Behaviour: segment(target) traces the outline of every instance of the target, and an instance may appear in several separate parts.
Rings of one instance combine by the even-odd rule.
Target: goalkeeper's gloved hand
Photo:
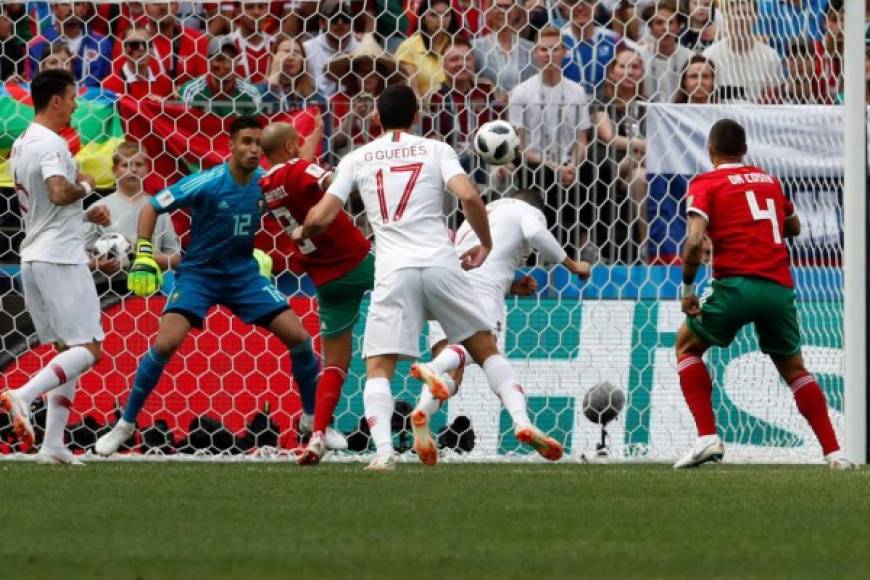
[[[136,256],[127,278],[127,284],[128,290],[141,297],[151,296],[162,286],[162,272],[154,257],[154,248],[150,240],[144,239],[139,239],[136,245]]]
[[[272,258],[267,254],[261,250],[255,248],[253,252],[253,258],[257,263],[259,270],[259,274],[267,279],[271,279],[273,264]]]

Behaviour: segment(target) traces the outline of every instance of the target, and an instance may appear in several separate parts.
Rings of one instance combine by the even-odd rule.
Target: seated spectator
[[[789,47],[786,58],[786,66],[787,72],[786,81],[781,93],[773,102],[781,104],[833,104],[834,96],[828,94],[826,87],[815,74],[815,52],[810,40],[797,38],[793,40]]]
[[[150,198],[143,188],[143,180],[150,170],[150,163],[144,151],[138,144],[130,142],[121,142],[112,156],[112,171],[116,179],[117,190],[94,204],[108,207],[111,217],[111,226],[100,227],[90,223],[85,223],[85,245],[88,250],[92,250],[95,243],[103,234],[118,233],[125,237],[134,248],[138,237],[138,222],[139,212],[145,204],[150,203]],[[177,267],[180,261],[181,243],[173,228],[169,214],[162,214],[158,217],[153,239],[155,250],[154,258],[164,271]],[[98,281],[103,281],[105,277],[126,279],[126,275],[114,276],[120,269],[120,263],[116,260],[93,257],[89,260],[91,269],[99,272],[104,276],[98,276]]]
[[[431,96],[427,115],[423,120],[423,133],[428,137],[443,141],[451,145],[459,153],[460,159],[466,171],[472,172],[473,149],[471,143],[474,131],[482,124],[496,118],[497,114],[492,100],[496,89],[489,80],[476,74],[475,54],[468,43],[459,38],[447,51],[444,57],[445,82]]]
[[[326,75],[325,68],[330,59],[341,53],[349,53],[356,48],[357,42],[352,31],[352,25],[354,17],[352,6],[348,0],[323,0],[320,6],[321,33],[303,43],[304,50],[307,56],[308,69],[314,76],[318,91],[327,99],[332,97],[338,90],[338,85],[336,81]]]
[[[14,78],[18,78],[23,76],[23,68],[25,49],[24,43],[15,35],[14,24],[12,19],[8,13],[9,7],[5,6],[0,6],[0,81],[5,81]]]
[[[640,7],[644,5],[640,3],[635,3],[631,0],[619,0],[615,6],[609,28],[625,41],[628,45],[635,44],[639,45],[642,41],[642,37],[644,29],[644,24],[640,16]]]
[[[151,35],[147,28],[134,25],[125,32],[123,40],[124,61],[119,71],[106,78],[103,83],[103,88],[121,95],[125,95],[138,99],[149,98],[159,100],[170,96],[173,92],[173,83],[169,77],[161,73],[154,73],[153,60],[150,41]]]
[[[717,40],[718,28],[717,24],[718,14],[713,0],[683,0],[683,12],[688,20],[680,36],[680,43],[690,49],[697,52],[703,51]]]
[[[515,87],[509,96],[508,120],[517,129],[520,140],[521,165],[519,174],[520,188],[539,188],[545,194],[548,222],[563,243],[568,243],[568,230],[558,224],[578,224],[576,212],[578,206],[566,203],[569,196],[577,195],[578,173],[585,160],[590,124],[588,96],[581,85],[563,77],[562,63],[567,51],[560,31],[554,27],[545,27],[540,31],[534,54],[540,72]]]
[[[479,0],[452,0],[452,7],[458,23],[459,31],[459,36],[466,40],[482,35],[488,26],[485,22],[485,13]],[[496,0],[489,0],[493,2]]]
[[[394,53],[400,44],[406,39],[405,32],[408,27],[408,21],[407,12],[405,8],[406,4],[404,0],[374,0],[375,26],[376,39],[385,47],[388,52]]]
[[[67,45],[61,42],[56,42],[49,45],[43,52],[42,58],[38,66],[38,71],[49,70],[66,70],[72,73],[72,66],[73,56]]]
[[[831,0],[826,17],[825,35],[822,40],[818,40],[814,43],[816,58],[815,68],[821,84],[836,103],[842,102],[843,76],[843,69],[842,64],[845,51],[845,40],[843,27],[844,9],[843,0]]]
[[[34,38],[30,43],[28,49],[27,70],[28,78],[32,78],[38,68],[38,63],[47,47],[53,42],[64,42],[74,56],[72,64],[74,76],[78,82],[87,86],[100,86],[101,82],[111,71],[112,40],[101,36],[89,30],[86,24],[74,10],[71,3],[57,3],[52,5],[52,11],[54,18],[54,25],[43,30],[41,35]]]
[[[755,0],[723,0],[723,12],[727,22],[727,35],[706,49],[703,54],[715,64],[717,75],[717,88],[722,102],[760,102],[776,94],[784,81],[781,63],[777,52],[759,39],[752,30],[755,19]]]
[[[231,36],[235,40],[240,54],[237,65],[237,71],[240,77],[254,84],[266,81],[270,57],[271,36],[265,32],[269,19],[269,2],[245,1],[241,2],[240,11],[235,19]]]
[[[532,58],[534,44],[530,41],[520,37],[519,33],[525,19],[524,10],[517,0],[493,0],[486,13],[487,25],[491,33],[473,40],[474,59],[480,67],[479,74],[486,78],[500,90],[506,93],[511,91],[518,84],[536,74],[537,70]]]
[[[828,4],[828,0],[757,0],[757,13],[756,32],[771,45],[775,48],[781,57],[785,57],[793,40],[800,38],[808,38],[814,41],[822,39],[824,34],[825,18]]]
[[[236,72],[235,62],[239,55],[237,46],[231,37],[224,36],[211,39],[209,46],[209,73],[190,81],[181,88],[180,95],[185,105],[204,109],[212,113],[223,116],[234,115],[249,115],[258,113],[261,107],[261,96],[256,86],[243,79],[239,78]]]
[[[264,90],[263,98],[264,112],[271,113],[308,107],[314,104],[325,106],[325,99],[317,90],[314,78],[307,69],[306,58],[303,44],[296,39],[286,38],[275,44],[275,51],[271,61]]]
[[[620,192],[627,193],[632,202],[632,210],[622,217],[622,223],[630,224],[630,237],[637,243],[643,243],[647,234],[647,218],[645,202],[647,187],[644,159],[646,151],[643,123],[645,117],[644,64],[641,55],[632,49],[624,47],[618,50],[616,57],[608,67],[606,82],[602,86],[593,105],[592,120],[598,142],[603,145],[602,159],[613,166],[606,171],[612,178],[617,176],[616,185]]]
[[[597,0],[563,0],[563,4],[570,9],[570,21],[562,30],[568,52],[564,64],[566,78],[580,83],[589,94],[596,92],[605,79],[607,67],[614,57],[621,40],[612,32],[598,26],[593,19]]]
[[[400,44],[395,54],[398,61],[409,66],[412,70],[409,83],[418,96],[425,98],[444,82],[444,76],[442,58],[459,29],[458,19],[448,0],[421,0],[418,9],[418,31]]]
[[[640,52],[645,64],[644,90],[650,102],[671,102],[679,89],[681,75],[693,54],[691,50],[679,44],[678,37],[682,24],[675,0],[660,0],[656,3],[649,5],[643,10],[643,18],[648,28],[648,35]]]
[[[681,75],[680,88],[674,98],[674,103],[699,104],[711,104],[719,102],[716,92],[715,67],[712,62],[700,55],[694,55],[691,59]]]

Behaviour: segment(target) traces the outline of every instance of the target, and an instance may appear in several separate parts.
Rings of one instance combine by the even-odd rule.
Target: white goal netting
[[[452,144],[488,201],[517,188],[536,188],[544,197],[549,226],[571,255],[595,262],[591,279],[582,282],[562,268],[530,261],[517,275],[533,277],[538,288],[529,295],[509,297],[503,347],[520,374],[535,422],[563,442],[571,461],[595,455],[602,428],[584,417],[583,396],[604,382],[623,392],[626,404],[607,428],[607,452],[612,459],[671,460],[692,443],[696,431],[679,388],[673,345],[682,318],[677,297],[688,178],[710,168],[704,145],[711,123],[727,115],[745,124],[752,161],[781,179],[805,226],[801,236],[790,241],[806,361],[825,390],[838,431],[843,425],[842,276],[842,0],[801,3],[742,0],[629,1],[621,0],[291,0],[268,2],[2,2],[0,15],[0,387],[18,387],[55,354],[52,347],[38,345],[21,293],[18,248],[23,236],[20,211],[6,162],[11,144],[33,118],[27,82],[40,68],[67,67],[78,78],[78,107],[65,137],[82,171],[94,175],[98,187],[89,204],[117,190],[114,153],[123,141],[138,145],[148,160],[141,191],[152,195],[184,175],[220,163],[228,156],[228,125],[237,113],[293,122],[304,136],[323,128],[314,153],[325,167],[382,132],[373,114],[375,97],[389,84],[407,81],[421,98],[420,132]],[[282,344],[217,308],[179,351],[143,411],[129,453],[163,456],[262,456],[263,449],[297,450],[300,403]],[[729,349],[713,349],[708,356],[719,430],[734,461],[818,461],[821,451],[773,366],[760,353],[751,328],[745,328]],[[138,361],[153,338],[173,277],[168,274],[163,293],[144,300],[127,293],[123,272],[101,262],[94,276],[102,297],[106,355],[79,383],[66,439],[73,450],[85,453],[116,418],[128,395]],[[514,439],[510,421],[477,369],[468,369],[460,392],[433,419],[444,457],[472,460],[518,460],[532,457]],[[266,226],[256,243],[274,258],[276,280],[313,336],[318,334],[317,307],[310,280],[299,272],[288,239]],[[356,353],[333,426],[348,435],[351,459],[372,449],[362,411],[363,361],[357,356],[365,316],[355,330]],[[468,145],[477,125],[492,119],[508,119],[519,131],[523,149],[516,162],[498,169],[483,166]],[[396,448],[412,454],[408,415],[420,390],[402,363],[392,386],[398,402],[393,424]],[[179,212],[161,243],[167,252],[187,246],[189,219]],[[90,245],[103,233],[117,232],[135,241],[135,218],[89,234]],[[0,455],[19,451],[0,417]],[[358,200],[348,206],[361,230],[368,231]],[[45,405],[39,400],[33,410],[38,433],[44,423]],[[444,208],[451,228],[462,222],[454,204]]]

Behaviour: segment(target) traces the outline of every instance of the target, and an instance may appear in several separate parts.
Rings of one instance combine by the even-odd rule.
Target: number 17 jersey
[[[789,288],[793,287],[788,250],[784,242],[784,221],[795,213],[794,205],[785,196],[779,181],[759,168],[740,164],[725,164],[712,171],[698,175],[690,183],[687,195],[687,213],[694,213],[704,218],[708,224],[707,232],[713,244],[713,274],[716,279],[740,276],[767,279]]]

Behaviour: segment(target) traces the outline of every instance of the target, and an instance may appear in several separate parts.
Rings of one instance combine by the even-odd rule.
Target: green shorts
[[[316,289],[321,327],[321,335],[325,338],[332,338],[352,329],[359,317],[359,311],[362,300],[366,292],[372,289],[374,284],[374,256],[370,253],[352,270],[343,276],[321,286]]]
[[[687,320],[688,327],[694,334],[708,344],[726,348],[733,340],[737,332],[746,324],[754,323],[760,346],[761,352],[778,359],[784,359],[800,352],[801,348],[800,330],[796,308],[794,290],[768,280],[746,277],[734,277],[714,281],[701,297],[701,315]]]

